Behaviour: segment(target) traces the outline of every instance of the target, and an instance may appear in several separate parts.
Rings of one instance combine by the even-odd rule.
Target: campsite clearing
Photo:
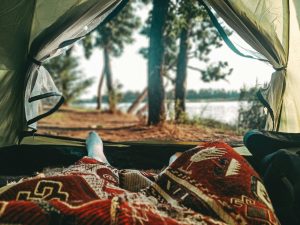
[[[86,110],[64,107],[54,114],[42,120],[39,124],[39,129],[38,133],[72,137],[85,138],[92,129],[99,133],[104,140],[111,141],[132,141],[153,140],[176,141],[214,141],[221,140],[227,142],[231,142],[238,143],[242,141],[242,136],[238,135],[236,131],[223,128],[215,128],[199,124],[195,125],[180,124],[176,124],[169,122],[156,126],[147,126],[144,118],[140,118],[132,115],[121,113],[113,114],[106,112],[101,112],[94,110]]]

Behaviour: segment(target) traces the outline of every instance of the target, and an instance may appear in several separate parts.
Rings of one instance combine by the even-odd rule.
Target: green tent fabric
[[[300,77],[297,73],[300,61],[300,51],[299,47],[300,41],[300,2],[296,0],[204,0],[205,4],[210,5],[224,20],[230,26],[254,49],[261,54],[261,59],[267,59],[275,69],[268,87],[260,92],[265,103],[269,110],[266,128],[268,130],[273,130],[285,132],[300,132],[300,99],[298,95],[297,90],[300,84]]]
[[[49,74],[42,65],[43,61],[60,54],[67,48],[92,30],[98,25],[117,7],[121,4],[122,0],[9,0],[2,0],[0,10],[0,29],[1,33],[0,38],[0,146],[5,146],[16,144],[20,135],[29,128],[36,129],[36,121],[41,118],[53,112],[63,102],[63,98],[55,86]]]

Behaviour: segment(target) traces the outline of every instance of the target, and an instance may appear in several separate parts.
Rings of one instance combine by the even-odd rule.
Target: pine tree
[[[188,69],[200,71],[201,79],[206,82],[215,81],[222,79],[226,79],[227,76],[231,74],[232,69],[228,69],[228,63],[220,61],[221,62],[210,63],[209,56],[212,49],[222,46],[221,39],[213,25],[203,6],[201,6],[197,0],[180,0],[170,13],[174,15],[169,17],[173,19],[172,24],[167,32],[168,38],[171,46],[175,46],[165,53],[169,59],[169,63],[168,67],[176,71],[175,88],[175,108],[176,120],[180,121],[185,114],[186,82],[188,71]],[[203,62],[207,64],[206,68],[202,69],[188,65],[189,60],[193,58],[198,59],[199,63]],[[179,41],[179,46],[175,44]]]
[[[175,85],[175,117],[178,122],[185,114],[186,83],[188,70],[197,70],[200,74],[200,79],[206,82],[215,81],[225,78],[232,73],[232,69],[228,68],[227,62],[220,61],[211,63],[209,59],[209,54],[213,48],[217,48],[222,46],[222,42],[207,13],[203,6],[201,6],[197,0],[180,0],[176,1],[171,1],[168,5],[168,10],[164,11],[164,17],[158,16],[165,19],[163,33],[163,46],[157,47],[156,48],[164,51],[160,66],[156,66],[160,69],[160,74],[171,80]],[[164,111],[155,110],[155,108],[162,108],[161,102],[163,102],[162,85],[162,76],[152,85],[154,90],[152,95],[148,94],[149,104],[149,117],[161,118]],[[150,32],[152,27],[151,21],[153,21],[155,16],[153,11],[141,33],[151,38]],[[206,68],[194,67],[189,65],[189,59],[195,58],[202,62],[207,64]],[[150,61],[150,47],[139,50],[141,54]],[[165,1],[158,1],[156,3],[161,8]],[[172,77],[171,71],[175,72],[176,76],[174,80]],[[151,35],[159,35],[158,31]],[[154,122],[149,118],[149,124]],[[156,116],[151,116],[152,111]],[[153,4],[157,1],[152,0]],[[151,82],[148,88],[151,88]],[[153,99],[151,107],[151,99]]]
[[[89,58],[94,48],[97,47],[103,50],[103,70],[100,79],[98,89],[98,97],[97,101],[98,105],[97,108],[100,109],[101,107],[101,89],[103,80],[105,75],[106,80],[106,84],[108,92],[109,98],[109,107],[111,112],[115,112],[117,103],[116,100],[118,94],[113,82],[113,76],[111,68],[111,57],[117,57],[121,56],[124,50],[126,44],[130,44],[134,42],[133,35],[134,31],[140,26],[140,18],[136,14],[136,2],[131,0],[124,8],[114,19],[104,25],[100,26],[92,33],[86,38],[82,41],[85,51],[85,56]],[[128,74],[124,74],[125,77]]]
[[[157,124],[166,119],[164,101],[165,96],[163,83],[164,63],[164,49],[165,45],[164,34],[167,21],[167,17],[169,8],[170,0],[153,0],[153,7],[151,17],[151,22],[149,34],[150,40],[148,56],[148,125]]]

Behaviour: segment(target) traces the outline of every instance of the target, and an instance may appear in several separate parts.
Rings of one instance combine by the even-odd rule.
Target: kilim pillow
[[[260,177],[242,156],[235,152],[231,147],[224,143],[218,142],[204,144],[186,152],[170,165],[170,167],[161,174],[157,182],[148,191],[167,202],[172,203],[176,202],[180,205],[229,224],[255,224],[259,225],[266,224],[279,224],[278,220],[275,214],[270,200]]]

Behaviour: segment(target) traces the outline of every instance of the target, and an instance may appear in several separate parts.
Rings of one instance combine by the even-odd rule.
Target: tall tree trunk
[[[104,47],[103,53],[104,55],[104,69],[106,77],[106,82],[108,94],[108,97],[109,109],[111,112],[115,112],[116,110],[115,91],[113,85],[113,81],[111,67],[110,62],[109,51],[107,47]]]
[[[176,76],[175,89],[175,117],[176,121],[180,121],[185,112],[185,108],[186,88],[187,66],[188,62],[188,46],[189,28],[187,27],[181,30],[180,36],[179,55],[178,53],[177,66]]]
[[[102,102],[102,88],[105,75],[105,69],[103,68],[102,74],[101,74],[98,86],[97,95],[97,106],[96,108],[97,110],[101,110]]]
[[[142,92],[131,105],[127,111],[127,113],[129,113],[130,114],[134,112],[140,103],[144,100],[147,95],[147,89],[148,91],[147,86]]]
[[[170,0],[153,0],[153,5],[151,26],[150,33],[149,57],[148,62],[148,121],[148,125],[157,124],[166,119],[164,101],[165,96],[163,84],[163,79],[162,75],[163,71],[164,47],[164,40],[163,36]]]

